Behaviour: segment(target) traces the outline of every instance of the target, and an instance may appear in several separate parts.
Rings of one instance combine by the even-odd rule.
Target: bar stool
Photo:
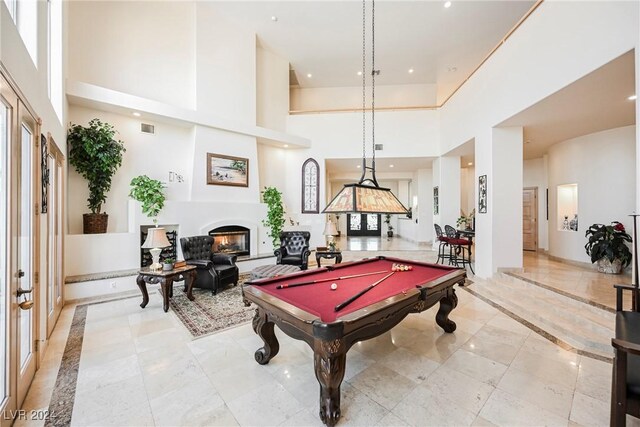
[[[435,233],[436,231],[436,237],[439,243],[438,256],[436,263],[439,263],[441,259],[443,264],[446,258],[450,260],[451,254],[446,254],[447,247],[449,247],[448,242],[449,239],[444,234],[441,227],[437,224],[434,223]]]
[[[457,230],[449,225],[445,225],[445,231],[450,251],[450,265],[462,266],[464,268],[468,265],[474,275],[475,273],[472,266],[470,257],[471,251],[471,241],[467,239],[460,239]]]

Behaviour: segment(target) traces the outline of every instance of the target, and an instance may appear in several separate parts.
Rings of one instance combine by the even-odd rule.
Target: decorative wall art
[[[214,185],[237,186],[248,187],[249,171],[249,159],[210,153],[207,153],[207,185]]]
[[[433,188],[433,205],[434,215],[438,215],[439,213],[439,187],[437,186]]]
[[[48,148],[48,143],[47,139],[44,134],[41,134],[41,201],[41,213],[48,213],[48,189],[49,185]]]
[[[479,176],[478,197],[478,213],[487,213],[487,202],[488,204],[487,195],[487,175]]]

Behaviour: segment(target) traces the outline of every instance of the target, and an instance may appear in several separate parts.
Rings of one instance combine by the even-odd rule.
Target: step
[[[613,353],[610,342],[613,335],[614,321],[614,314],[572,299],[513,277],[497,275],[492,279],[488,281],[477,280],[469,289],[497,305],[510,312],[572,347],[580,352],[591,353],[601,358],[611,359]],[[528,296],[523,299],[523,293]]]

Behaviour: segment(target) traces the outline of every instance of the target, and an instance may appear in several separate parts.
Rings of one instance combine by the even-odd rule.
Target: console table
[[[155,270],[151,270],[146,267],[139,270],[136,282],[143,296],[143,300],[139,307],[145,308],[149,300],[146,283],[156,284],[160,282],[163,298],[163,310],[167,313],[169,306],[169,298],[173,296],[173,282],[180,281],[185,281],[184,291],[187,292],[187,296],[189,300],[193,301],[192,287],[196,277],[196,266],[186,265],[186,266],[175,268],[171,271]]]

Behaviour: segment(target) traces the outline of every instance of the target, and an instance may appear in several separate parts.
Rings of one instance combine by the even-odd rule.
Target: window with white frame
[[[48,40],[49,98],[54,109],[60,121],[62,120],[63,96],[62,59],[62,0],[48,0],[48,13],[49,29]]]
[[[16,13],[16,5],[17,1],[15,0],[4,0],[4,2],[7,7],[9,11],[9,13],[13,20],[15,21]]]

